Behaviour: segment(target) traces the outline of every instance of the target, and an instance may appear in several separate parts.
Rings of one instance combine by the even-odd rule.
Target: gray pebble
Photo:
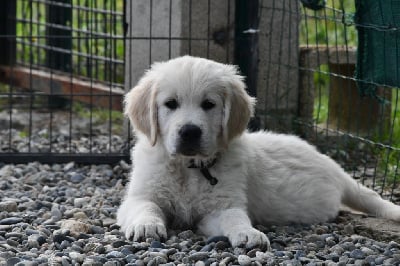
[[[363,252],[359,249],[355,249],[350,252],[350,257],[356,259],[364,259],[366,256],[364,252]]]
[[[7,218],[1,219],[0,221],[0,225],[11,225],[19,223],[23,221],[23,219],[19,217],[9,217]]]
[[[206,244],[206,245],[202,247],[200,251],[203,252],[207,252],[211,251],[214,247],[216,245],[212,244]]]
[[[185,230],[187,231],[180,232],[178,235],[179,238],[184,239],[189,239],[193,237],[194,235],[194,233],[190,230]]]
[[[208,252],[197,252],[189,256],[189,260],[194,261],[205,260],[209,256]]]
[[[17,257],[12,257],[8,259],[7,260],[7,266],[10,265],[15,265],[20,262],[21,262],[21,259]]]
[[[246,255],[239,255],[238,257],[238,261],[239,265],[245,265],[243,266],[251,265],[251,261],[252,262],[250,257]]]
[[[69,256],[72,260],[74,260],[78,263],[83,263],[83,262],[85,258],[85,256],[84,255],[77,252],[71,252],[70,251]]]
[[[0,212],[16,212],[17,210],[17,206],[18,206],[16,202],[10,201],[3,201],[5,202],[0,202]]]
[[[118,251],[112,251],[108,253],[107,252],[106,257],[107,259],[116,258],[122,258],[126,256],[122,253]]]
[[[84,175],[83,175],[80,173],[71,173],[70,177],[70,181],[73,183],[80,183],[85,179]]]
[[[354,226],[351,224],[346,224],[343,229],[343,232],[348,235],[353,235],[354,233]]]

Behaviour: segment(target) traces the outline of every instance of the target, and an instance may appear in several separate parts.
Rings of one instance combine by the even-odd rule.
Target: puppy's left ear
[[[230,140],[243,133],[246,128],[250,118],[253,114],[254,110],[255,100],[254,98],[249,96],[245,89],[245,85],[243,81],[243,77],[236,74],[229,80],[230,87],[225,98],[223,129],[223,138],[226,145]]]

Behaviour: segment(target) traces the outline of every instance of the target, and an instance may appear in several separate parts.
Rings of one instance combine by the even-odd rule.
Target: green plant
[[[326,4],[326,8],[316,11],[305,8],[303,8],[303,18],[300,25],[300,35],[299,37],[301,45],[342,45],[355,46],[357,43],[357,33],[354,26],[353,17],[355,10],[354,1],[348,1],[328,0]]]

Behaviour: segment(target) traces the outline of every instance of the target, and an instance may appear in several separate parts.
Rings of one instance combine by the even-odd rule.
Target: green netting
[[[355,20],[357,27],[359,40],[358,45],[356,76],[361,95],[367,95],[376,96],[376,88],[379,86],[400,87],[399,73],[400,61],[400,35],[399,31],[400,23],[400,0],[356,0],[356,13]]]

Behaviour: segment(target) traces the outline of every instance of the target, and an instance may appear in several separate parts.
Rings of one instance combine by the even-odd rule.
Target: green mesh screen
[[[356,0],[356,14],[355,19],[359,37],[357,61],[356,77],[361,94],[375,96],[377,86],[400,87],[399,73],[400,53],[400,35],[399,31],[400,21],[400,1],[396,0]]]

